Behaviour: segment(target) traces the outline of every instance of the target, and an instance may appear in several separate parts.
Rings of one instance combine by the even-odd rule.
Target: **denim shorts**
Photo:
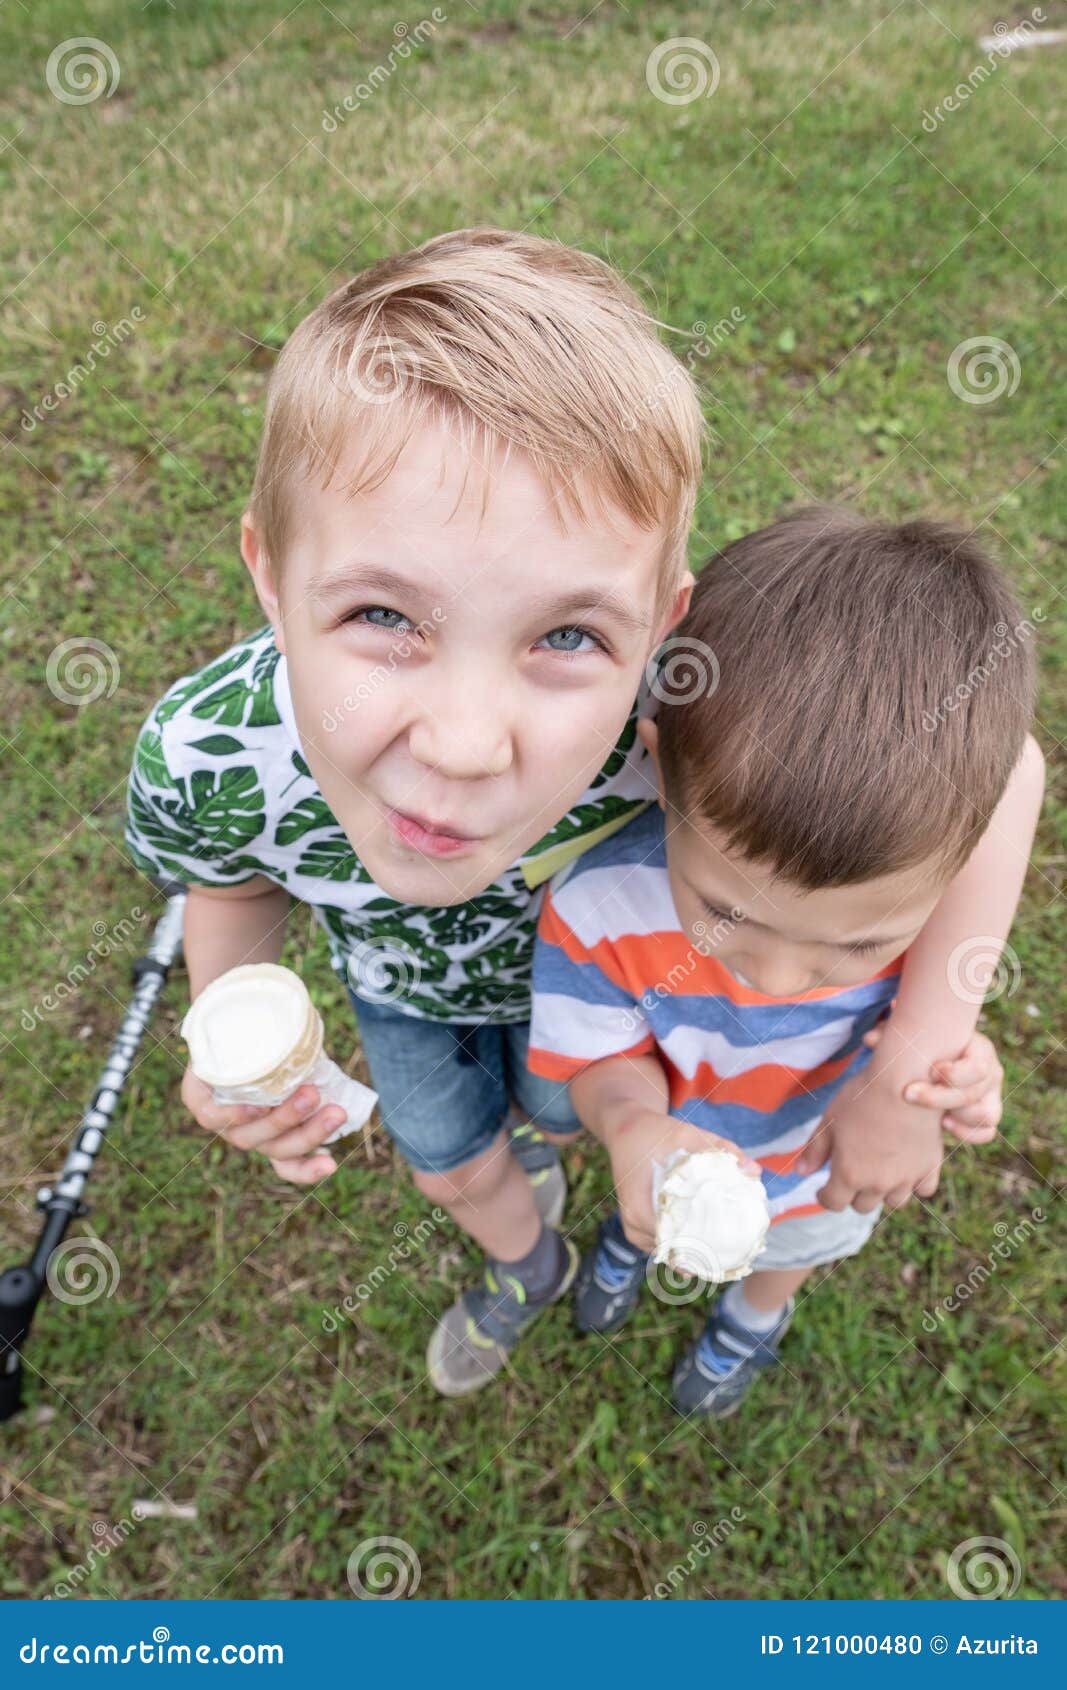
[[[451,1024],[401,1014],[388,1004],[367,1002],[348,989],[383,1123],[406,1162],[419,1171],[444,1173],[486,1151],[497,1135],[513,1101],[526,1119],[549,1132],[564,1135],[582,1131],[570,1103],[567,1085],[532,1075],[526,1065],[530,1024]]]

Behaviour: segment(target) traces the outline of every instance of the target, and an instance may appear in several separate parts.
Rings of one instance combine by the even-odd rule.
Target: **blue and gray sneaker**
[[[486,1385],[501,1371],[510,1353],[533,1320],[566,1294],[573,1282],[579,1263],[578,1249],[566,1239],[559,1238],[564,1254],[559,1281],[549,1295],[532,1301],[519,1278],[506,1272],[499,1280],[491,1264],[486,1264],[482,1283],[466,1291],[439,1321],[428,1346],[426,1361],[431,1382],[442,1395],[453,1397],[464,1396]]]
[[[779,1320],[767,1333],[756,1334],[732,1318],[719,1304],[712,1313],[699,1337],[689,1348],[676,1366],[672,1380],[674,1405],[681,1414],[724,1418],[736,1411],[760,1370],[778,1363],[778,1347],[791,1322],[796,1300],[790,1297]]]
[[[599,1227],[597,1243],[584,1255],[576,1280],[574,1307],[576,1323],[580,1331],[607,1334],[621,1327],[636,1306],[645,1277],[649,1256],[632,1245],[626,1237],[617,1210]]]

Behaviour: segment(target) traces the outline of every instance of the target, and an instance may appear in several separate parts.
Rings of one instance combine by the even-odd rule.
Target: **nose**
[[[501,775],[510,768],[513,758],[511,720],[507,685],[468,662],[446,671],[439,665],[431,685],[419,699],[418,713],[409,730],[408,745],[414,761],[450,780],[471,780]]]

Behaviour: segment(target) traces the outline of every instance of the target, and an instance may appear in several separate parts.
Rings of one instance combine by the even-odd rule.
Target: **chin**
[[[499,871],[489,865],[484,870],[469,859],[439,865],[414,855],[407,862],[386,856],[374,862],[367,854],[361,861],[376,883],[388,896],[399,902],[416,906],[443,907],[464,903],[486,889]]]

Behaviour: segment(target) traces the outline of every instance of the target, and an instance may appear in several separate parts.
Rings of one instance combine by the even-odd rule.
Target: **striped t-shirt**
[[[569,1081],[586,1065],[610,1056],[656,1052],[669,1080],[670,1114],[731,1140],[761,1163],[772,1220],[824,1212],[814,1198],[827,1179],[826,1167],[802,1177],[790,1170],[837,1089],[872,1055],[861,1039],[889,1005],[898,983],[903,954],[863,984],[810,990],[791,999],[772,998],[741,984],[713,955],[698,952],[678,921],[666,869],[663,812],[655,805],[588,852],[552,882],[542,909],[535,952],[529,1067],[546,1078]]]

